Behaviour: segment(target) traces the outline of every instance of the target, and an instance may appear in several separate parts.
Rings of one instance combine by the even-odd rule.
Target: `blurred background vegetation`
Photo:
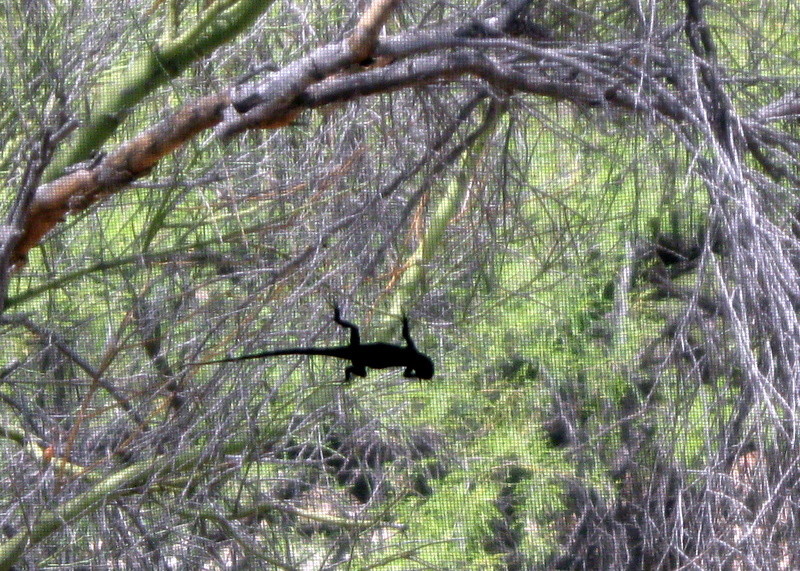
[[[540,44],[604,61],[607,46],[652,46],[652,59],[667,58],[680,78],[663,84],[697,120],[686,126],[654,109],[625,110],[500,90],[479,79],[464,77],[347,101],[303,113],[287,127],[246,133],[223,143],[206,131],[160,162],[152,173],[59,225],[9,280],[0,344],[0,568],[319,569],[789,569],[800,563],[795,483],[796,373],[778,340],[793,335],[777,309],[752,302],[742,319],[736,291],[758,286],[766,299],[779,287],[794,292],[796,123],[783,116],[768,153],[780,177],[759,162],[753,137],[732,143],[746,182],[769,200],[747,210],[786,253],[785,266],[747,267],[737,253],[756,243],[720,214],[746,195],[712,177],[728,153],[700,117],[715,101],[698,86],[704,67],[684,32],[695,2],[543,1],[531,3],[528,18],[549,32]],[[350,31],[366,6],[361,2],[249,2],[245,0],[8,0],[0,9],[0,167],[9,208],[42,137],[76,120],[80,125],[49,156],[41,181],[50,181],[93,149],[115,148],[192,98],[217,92],[266,62],[282,67]],[[741,123],[756,126],[766,106],[793,90],[799,11],[787,2],[722,2],[705,9],[723,87]],[[285,347],[340,345],[345,335],[331,320],[334,301],[367,341],[400,342],[400,314],[408,314],[416,345],[434,359],[438,374],[430,381],[409,380],[390,368],[343,385],[343,362],[319,357],[278,357],[196,368],[190,362]],[[387,22],[386,34],[494,13],[503,3],[402,1]]]

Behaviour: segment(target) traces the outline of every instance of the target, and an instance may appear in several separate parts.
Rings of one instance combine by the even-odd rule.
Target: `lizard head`
[[[434,374],[434,364],[430,358],[423,354],[419,354],[418,358],[414,365],[415,376],[420,379],[428,380],[432,378]]]

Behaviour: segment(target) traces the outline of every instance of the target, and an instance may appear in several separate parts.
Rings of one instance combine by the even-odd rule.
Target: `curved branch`
[[[147,174],[162,157],[176,149],[200,132],[222,121],[222,110],[230,104],[227,92],[203,98],[187,105],[164,120],[125,143],[101,159],[96,165],[76,170],[38,188],[31,200],[26,224],[10,257],[11,264],[17,269],[26,263],[28,252],[69,213],[82,210],[119,188]]]
[[[684,99],[688,97],[667,57],[647,57],[652,70],[640,68],[635,62],[653,51],[651,46],[632,41],[581,49],[571,46],[561,48],[539,46],[533,39],[541,38],[519,23],[527,3],[522,0],[511,2],[497,17],[475,20],[467,26],[450,23],[420,31],[404,32],[377,42],[377,35],[394,5],[393,0],[375,0],[348,39],[323,46],[261,80],[190,103],[160,123],[128,141],[91,166],[80,168],[37,189],[32,201],[29,216],[10,258],[14,268],[23,266],[30,250],[69,213],[83,210],[106,195],[147,174],[160,159],[206,129],[216,128],[216,135],[223,140],[254,128],[276,128],[290,123],[301,111],[364,96],[470,76],[475,77],[502,91],[533,94],[586,107],[610,107],[657,114],[677,122],[698,122]],[[367,46],[382,67],[360,67]],[[741,123],[746,135],[764,121],[757,119],[753,125]],[[521,33],[526,39],[514,38]]]
[[[271,128],[284,125],[281,120],[293,99],[311,85],[335,73],[343,71],[350,66],[360,63],[371,55],[377,43],[377,36],[393,8],[398,0],[374,0],[361,19],[348,40],[327,45],[317,49],[272,75],[265,81],[249,87],[244,94],[234,99],[233,106],[243,116],[229,124],[222,134],[223,138],[232,136],[250,128],[263,127]],[[295,114],[290,117],[289,121],[294,119]]]
[[[133,74],[120,71],[111,74],[101,83],[102,88],[92,96],[92,117],[88,125],[82,128],[76,138],[58,154],[46,173],[45,180],[49,181],[62,175],[67,166],[86,159],[109,139],[130,113],[144,98],[173,78],[177,77],[192,64],[200,60],[236,36],[249,26],[273,4],[274,0],[237,0],[220,12],[214,5],[206,6],[207,10],[194,25],[180,37],[163,45],[148,46],[148,52],[138,53],[125,69],[135,70]]]

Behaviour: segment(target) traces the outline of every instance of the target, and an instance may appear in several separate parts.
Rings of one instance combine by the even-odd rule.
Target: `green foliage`
[[[26,532],[37,541],[78,517],[87,536],[102,525],[89,519],[133,490],[146,486],[148,516],[166,525],[183,518],[217,523],[228,540],[250,532],[307,562],[333,548],[329,529],[317,520],[305,527],[265,499],[285,481],[313,485],[326,501],[315,514],[334,517],[333,530],[353,537],[353,567],[470,569],[502,568],[505,559],[487,546],[504,515],[498,505],[505,492],[517,501],[509,525],[519,532],[519,550],[533,568],[545,566],[559,539],[558,517],[568,509],[564,482],[578,480],[613,506],[624,485],[610,474],[623,428],[642,433],[641,465],[654,467],[665,453],[679,466],[702,467],[740,389],[727,378],[692,384],[670,367],[654,372],[639,364],[651,345],[668,352],[662,330],[684,303],[657,298],[645,275],[658,263],[642,257],[641,248],[663,235],[693,238],[704,229],[707,197],[685,173],[692,162],[668,132],[608,114],[587,119],[558,104],[522,125],[499,107],[477,106],[458,136],[476,135],[470,146],[434,175],[410,175],[401,187],[366,209],[389,174],[419,158],[417,143],[431,134],[404,129],[420,109],[442,109],[442,100],[418,95],[386,119],[380,102],[356,103],[341,116],[313,117],[281,132],[223,145],[199,144],[162,162],[149,180],[68,223],[31,257],[30,270],[12,283],[9,307],[39,317],[138,404],[165,443],[146,441],[132,465],[111,465],[82,451],[98,469],[68,481],[71,496],[42,494],[56,506]],[[121,140],[151,123],[166,108],[208,90],[201,59],[219,49],[221,78],[243,73],[265,54],[287,62],[307,47],[293,44],[304,25],[327,33],[352,17],[344,3],[306,14],[313,21],[243,33],[260,13],[277,18],[285,8],[268,2],[188,2],[183,23],[162,13],[133,35],[114,38],[114,61],[88,84],[96,91],[92,119],[61,153],[55,170],[114,136]],[[397,314],[411,312],[415,340],[436,361],[437,375],[430,383],[404,382],[393,369],[343,387],[341,362],[322,358],[288,357],[199,369],[186,362],[266,348],[340,342],[342,333],[330,322],[329,300],[343,300],[366,335],[397,340]],[[330,468],[310,467],[280,451],[301,441],[330,451],[329,435],[367,425],[375,439],[395,444],[416,430],[436,434],[435,455],[381,465],[389,492],[361,506]],[[51,56],[63,47],[62,27],[86,38],[93,26],[78,24],[56,5],[52,16],[5,38],[9,66],[1,88],[14,105],[0,111],[0,129],[18,120],[0,157],[0,169],[11,177],[14,145],[49,103],[43,95],[21,89],[57,63]],[[72,382],[65,408],[75,413],[53,432],[77,449],[83,436],[101,432],[121,414],[77,366],[69,364],[57,380]],[[0,386],[4,397],[36,396],[36,407],[57,399],[53,368],[42,358]],[[589,436],[568,454],[548,437],[546,425],[562,392],[575,398],[575,426]],[[145,351],[137,303],[149,307],[161,327],[162,350],[176,374],[165,379]],[[718,27],[729,58],[739,62],[762,37],[739,38],[735,27]],[[19,452],[16,416],[2,414],[1,469]],[[35,356],[42,342],[29,333],[3,333],[4,352]],[[519,160],[517,184],[499,175],[503,150]],[[169,382],[178,382],[184,408],[166,410],[161,404]],[[182,493],[203,505],[204,512],[176,509]],[[5,9],[5,29],[23,23],[24,13]],[[407,483],[427,470],[428,496]],[[708,284],[694,272],[677,280],[678,285]],[[223,43],[239,33],[242,43],[228,54]],[[6,544],[6,556],[23,545],[23,537]],[[357,222],[327,232],[349,216]],[[403,533],[385,523],[408,525]],[[523,475],[509,484],[511,469]],[[174,444],[183,452],[169,459]]]

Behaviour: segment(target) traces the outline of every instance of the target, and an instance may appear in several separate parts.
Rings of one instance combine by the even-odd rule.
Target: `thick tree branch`
[[[364,14],[349,39],[349,48],[356,61],[362,61],[371,56],[378,41],[378,35],[395,6],[399,3],[399,0],[375,0]]]
[[[64,148],[60,149],[44,178],[48,182],[64,174],[65,169],[77,162],[85,160],[105,143],[143,99],[170,80],[181,75],[188,67],[231,40],[248,27],[271,6],[274,0],[236,0],[228,2],[206,2],[203,15],[179,37],[166,42],[148,45],[147,50],[133,56],[134,60],[123,64],[125,69],[133,71],[124,74],[121,70],[109,70],[103,81],[97,83],[103,87],[91,95],[93,113],[89,121]]]
[[[162,157],[179,147],[198,133],[222,121],[222,111],[229,103],[227,92],[207,97],[187,105],[169,117],[125,143],[104,157],[97,164],[87,168],[80,168],[38,188],[31,198],[27,219],[11,254],[10,261],[16,268],[25,264],[29,251],[69,213],[83,210],[106,195],[147,174]]]
[[[238,129],[229,128],[224,132],[227,137],[249,128],[280,126],[280,121],[290,103],[309,86],[335,73],[342,72],[350,66],[360,63],[370,56],[377,42],[377,36],[393,8],[397,4],[397,0],[374,0],[362,17],[349,39],[324,46],[273,74],[266,80],[248,88],[240,89],[244,94],[235,98],[233,104],[236,111],[243,114],[237,123]]]
[[[537,95],[586,107],[607,107],[658,115],[676,122],[702,123],[686,102],[695,96],[680,82],[680,75],[671,65],[674,58],[666,48],[660,55],[649,40],[610,43],[606,45],[553,47],[536,44],[547,35],[524,21],[527,1],[510,2],[495,16],[465,24],[452,22],[428,29],[405,32],[379,41],[377,36],[395,4],[392,0],[374,0],[350,37],[322,47],[258,81],[190,103],[160,123],[121,145],[90,167],[80,168],[37,189],[30,203],[30,213],[10,254],[10,263],[18,268],[26,262],[28,252],[69,213],[83,210],[106,195],[147,174],[160,159],[206,129],[215,127],[218,138],[226,139],[253,128],[276,128],[290,123],[301,111],[359,97],[471,76],[499,90]],[[752,122],[741,122],[741,127],[754,145],[761,139],[749,134],[756,128],[762,137],[765,118],[758,115]],[[708,41],[691,21],[687,28],[695,51],[707,49]],[[368,58],[379,62],[379,66],[361,67]],[[771,165],[767,156],[761,156],[765,167]],[[772,166],[768,172],[776,173],[780,170]]]

